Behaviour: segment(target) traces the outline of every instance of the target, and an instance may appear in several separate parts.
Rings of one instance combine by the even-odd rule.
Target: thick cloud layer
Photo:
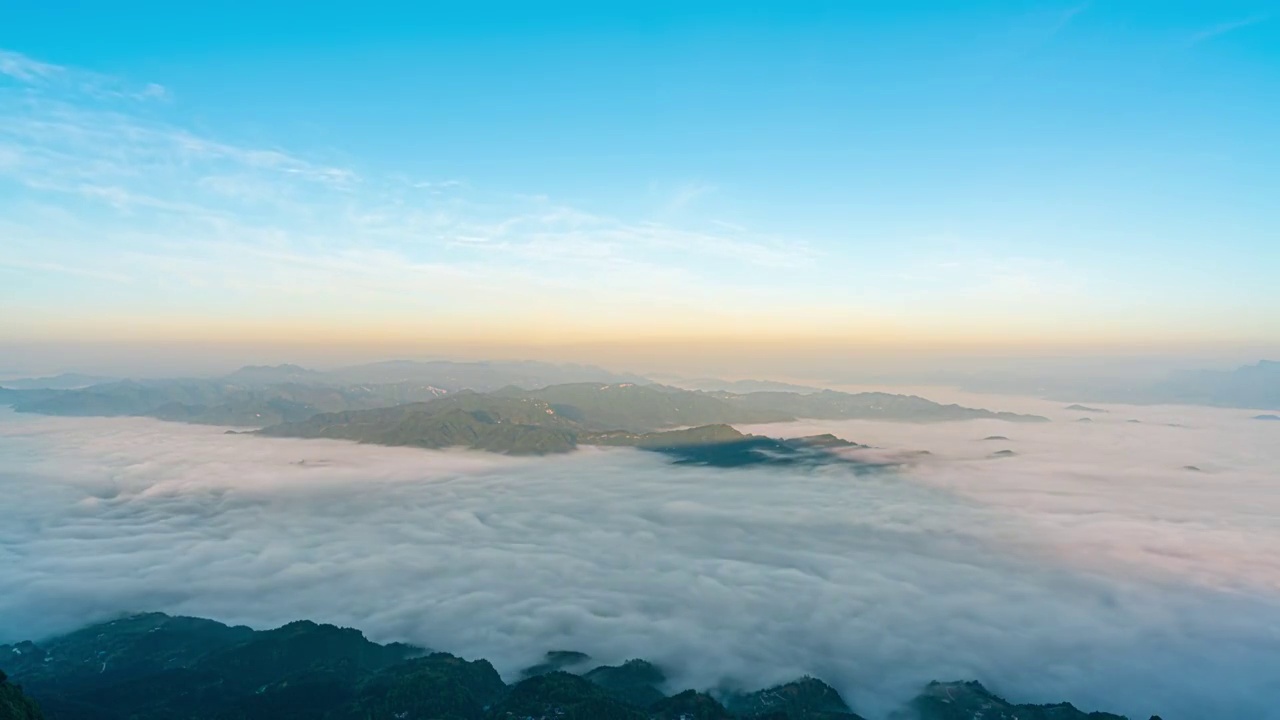
[[[978,679],[1018,702],[1070,700],[1086,708],[1177,718],[1280,717],[1274,691],[1280,662],[1280,428],[1238,412],[1181,408],[1111,408],[1088,423],[1054,405],[986,399],[985,405],[1052,415],[1057,422],[1039,425],[981,422],[916,425],[856,422],[775,424],[773,435],[829,431],[883,448],[865,454],[910,459],[900,471],[855,476],[845,468],[738,470],[672,467],[662,457],[620,448],[538,460],[221,434],[220,429],[135,419],[67,419],[0,413],[0,642],[63,631],[126,610],[162,610],[266,627],[302,617],[359,627],[376,640],[406,640],[492,661],[508,675],[551,648],[581,649],[606,662],[642,655],[669,668],[674,687],[758,686],[810,672],[835,684],[861,713],[881,716],[930,679]]]

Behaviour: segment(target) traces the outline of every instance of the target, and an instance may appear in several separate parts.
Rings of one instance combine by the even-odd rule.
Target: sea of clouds
[[[802,422],[743,428],[778,436],[829,432],[877,447],[862,456],[905,463],[896,470],[857,475],[846,467],[723,469],[672,466],[661,456],[622,448],[535,459],[223,434],[223,429],[136,419],[57,418],[0,413],[0,642],[42,637],[127,611],[161,610],[265,628],[302,618],[358,627],[377,641],[401,640],[491,661],[509,678],[549,649],[578,649],[609,663],[640,656],[661,664],[673,681],[669,689],[757,687],[811,673],[830,682],[864,715],[881,718],[931,679],[976,679],[1016,702],[1070,701],[1083,708],[1176,719],[1280,718],[1280,424],[1251,420],[1247,411],[1176,407],[1121,407],[1092,415],[1029,399],[963,398],[971,404],[1050,415],[1055,422],[1036,425],[981,421],[924,425],[870,422]]]

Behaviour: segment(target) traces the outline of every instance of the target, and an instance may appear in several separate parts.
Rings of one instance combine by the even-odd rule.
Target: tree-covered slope
[[[433,449],[458,447],[513,454],[544,454],[570,451],[576,446],[576,423],[559,416],[544,403],[518,398],[498,398],[472,393],[463,393],[434,401],[373,410],[318,414],[298,423],[286,423],[268,427],[258,432],[268,436],[341,439],[392,446],[408,446]]]
[[[301,621],[264,631],[154,613],[123,618],[36,643],[0,646],[0,698],[0,720],[374,720],[862,720],[855,698],[846,698],[822,680],[810,677],[757,691],[717,689],[714,693],[674,687],[660,667],[637,658],[618,665],[593,665],[584,654],[565,652],[549,653],[547,667],[530,668],[520,681],[508,686],[490,663],[398,644],[383,645],[369,641],[357,630]],[[975,682],[932,683],[893,720],[1125,720],[1117,715],[1083,712],[1069,704],[1016,705],[999,698]]]
[[[44,716],[34,700],[25,695],[21,687],[10,682],[4,672],[0,670],[0,720],[44,720]]]
[[[760,418],[754,411],[743,412],[723,402],[697,393],[604,385],[573,385],[528,392],[513,388],[494,394],[463,392],[426,402],[379,409],[318,414],[300,422],[278,424],[259,431],[270,436],[344,439],[376,444],[430,448],[460,447],[518,454],[539,454],[569,451],[580,444],[626,445],[661,451],[663,443],[674,445],[711,444],[744,437],[726,425],[665,433],[632,432],[631,428],[669,427],[697,417]]]
[[[929,684],[911,704],[910,708],[897,714],[892,720],[913,720],[918,717],[927,720],[1064,720],[1126,720],[1123,716],[1102,712],[1083,712],[1069,703],[1041,704],[1013,704],[990,692],[977,681],[963,682],[934,682]]]

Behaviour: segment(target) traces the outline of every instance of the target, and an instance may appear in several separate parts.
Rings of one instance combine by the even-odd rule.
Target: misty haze
[[[1280,720],[1280,105],[1280,17],[1266,0],[1131,7],[1112,3],[462,3],[230,1],[202,6],[146,1],[122,4],[19,3],[0,12],[0,720]]]

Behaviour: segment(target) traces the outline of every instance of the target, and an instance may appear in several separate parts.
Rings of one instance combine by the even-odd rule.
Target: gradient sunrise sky
[[[974,347],[1066,348],[1280,346],[1280,12],[1274,2],[1097,2],[582,3],[90,3],[8,2],[0,36],[0,343],[137,342],[384,343],[427,347],[761,340],[921,348]]]

